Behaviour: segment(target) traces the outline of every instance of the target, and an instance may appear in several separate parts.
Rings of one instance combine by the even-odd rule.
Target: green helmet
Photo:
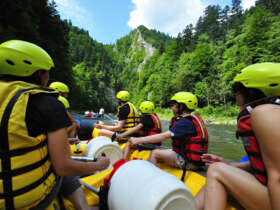
[[[153,114],[154,112],[154,106],[153,102],[149,101],[145,101],[141,103],[139,107],[139,108],[141,112],[142,113],[149,114]]]
[[[67,85],[61,82],[52,82],[49,87],[56,90],[57,91],[61,93],[69,93],[69,89]]]
[[[39,70],[45,70],[49,71],[54,65],[53,61],[47,52],[40,47],[36,45],[29,42],[18,40],[10,40],[12,41],[7,41],[1,44],[0,45],[0,75],[11,75],[25,77],[30,76],[34,73]]]
[[[130,95],[128,91],[119,91],[116,95],[116,97],[122,101],[126,102],[127,101],[130,99]]]
[[[70,105],[68,101],[65,97],[61,96],[59,96],[58,99],[60,101],[63,103],[66,109],[70,108]]]
[[[177,93],[173,96],[171,97],[171,101],[176,101],[177,103],[181,103],[185,104],[187,108],[191,110],[195,110],[196,109],[198,105],[198,101],[196,96],[193,94],[189,92],[179,92]]]
[[[241,73],[237,74],[234,79],[234,82],[239,82],[243,84],[246,88],[255,88],[260,90],[268,97],[273,96],[280,95],[280,63],[272,63],[266,62],[268,63],[262,63],[250,65],[242,70]]]

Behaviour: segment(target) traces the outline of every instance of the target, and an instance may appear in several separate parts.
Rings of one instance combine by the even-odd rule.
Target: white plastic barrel
[[[121,166],[112,177],[108,197],[109,210],[195,210],[196,208],[194,197],[185,184],[176,177],[163,171],[149,162],[144,160],[133,160]]]
[[[88,144],[85,151],[85,156],[90,157],[97,157],[102,155],[103,152],[110,160],[110,166],[107,168],[112,168],[112,164],[113,164],[120,159],[123,158],[123,152],[118,143],[114,142],[112,142],[110,138],[104,136],[100,136],[91,140]]]

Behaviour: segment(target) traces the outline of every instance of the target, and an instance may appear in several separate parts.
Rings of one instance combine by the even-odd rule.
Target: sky
[[[59,13],[62,19],[72,20],[71,21],[73,25],[88,31],[90,36],[95,40],[104,44],[112,44],[122,37],[128,34],[132,30],[136,28],[140,25],[144,25],[150,29],[155,29],[174,37],[180,32],[189,24],[195,25],[199,17],[203,15],[204,9],[209,5],[220,5],[222,9],[226,5],[231,5],[231,0],[54,0],[57,5],[56,9]],[[255,0],[242,0],[242,5],[245,10],[255,5]]]

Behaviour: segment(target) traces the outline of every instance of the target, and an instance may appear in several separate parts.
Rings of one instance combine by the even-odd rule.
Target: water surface
[[[243,148],[241,141],[236,139],[235,134],[236,129],[236,125],[223,125],[207,124],[206,127],[208,131],[209,137],[209,148],[208,152],[216,155],[224,157],[226,160],[231,161],[238,161],[243,157],[246,155],[245,151]],[[167,130],[169,125],[169,121],[167,120],[161,120],[162,122],[163,130],[165,131]],[[163,145],[166,146],[171,147],[171,139],[163,141]]]
[[[208,152],[216,155],[224,157],[227,161],[238,161],[246,155],[242,145],[241,141],[236,139],[235,137],[236,125],[223,125],[207,124],[206,126],[208,131],[209,137],[209,148]],[[117,117],[113,115],[105,115],[103,119],[96,118],[98,120],[102,120],[106,124],[111,125],[117,122]],[[162,124],[163,130],[164,131],[168,130],[169,126],[169,120],[161,120]],[[91,118],[86,118],[81,114],[76,113],[72,113],[75,118],[80,120],[87,119]],[[171,139],[166,139],[168,140],[164,140],[163,145],[171,148]]]

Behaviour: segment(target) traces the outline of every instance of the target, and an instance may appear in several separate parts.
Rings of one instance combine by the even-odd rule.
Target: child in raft
[[[172,108],[173,112],[179,112],[173,114],[178,115],[175,121],[168,131],[150,136],[144,137],[132,137],[129,141],[131,145],[135,145],[145,143],[157,143],[161,142],[166,139],[171,138],[173,149],[156,149],[151,152],[149,159],[152,163],[157,164],[158,162],[162,162],[174,167],[182,168],[185,170],[199,170],[205,166],[204,162],[200,158],[201,155],[207,153],[208,149],[208,133],[206,129],[205,125],[201,117],[193,113],[198,106],[198,102],[197,97],[193,94],[189,92],[179,92],[172,97],[171,100],[173,103],[174,108]]]

